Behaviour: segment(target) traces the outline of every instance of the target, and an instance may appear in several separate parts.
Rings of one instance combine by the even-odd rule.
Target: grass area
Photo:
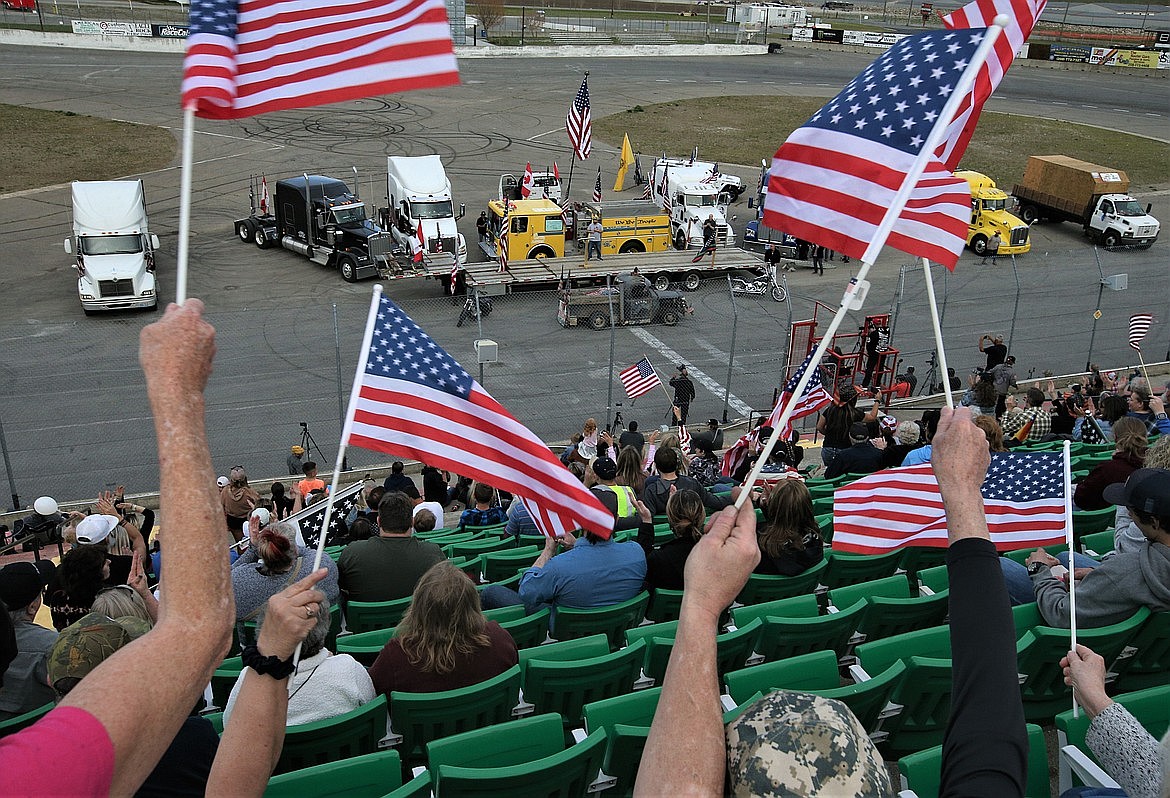
[[[177,152],[177,143],[170,131],[156,127],[111,121],[69,112],[48,111],[0,104],[0,140],[7,141],[6,167],[0,174],[0,194],[72,181],[113,179],[162,167],[172,162]]]
[[[696,145],[704,160],[750,165],[770,158],[787,136],[826,102],[826,98],[780,96],[713,97],[636,107],[594,121],[594,136],[617,148],[621,145],[622,135],[628,133],[634,149],[642,153],[682,155]],[[1170,182],[1170,146],[1153,140],[1082,125],[988,112],[984,113],[961,166],[987,174],[1010,190],[1012,182],[1022,176],[1027,156],[1034,154],[1063,154],[1127,171],[1137,192]]]

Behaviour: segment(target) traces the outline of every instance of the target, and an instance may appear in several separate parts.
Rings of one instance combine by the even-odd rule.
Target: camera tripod
[[[625,427],[622,412],[622,403],[615,404],[617,408],[612,422],[606,431],[612,436],[616,432],[625,432]]]
[[[938,376],[938,361],[936,353],[932,352],[927,362],[929,367],[921,388],[918,395],[923,396],[934,392],[941,392],[943,389],[941,379],[936,384],[936,379]],[[937,391],[935,389],[937,384]]]
[[[326,459],[309,430],[306,422],[300,422],[301,434],[299,445],[310,455],[309,459],[312,459],[312,450],[316,451],[318,462],[322,463],[326,462]]]

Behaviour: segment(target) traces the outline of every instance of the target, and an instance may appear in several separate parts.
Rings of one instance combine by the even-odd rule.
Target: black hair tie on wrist
[[[287,678],[295,669],[292,657],[282,660],[276,657],[261,655],[255,645],[251,645],[244,648],[241,653],[242,664],[259,674],[268,675],[275,679],[279,680]]]

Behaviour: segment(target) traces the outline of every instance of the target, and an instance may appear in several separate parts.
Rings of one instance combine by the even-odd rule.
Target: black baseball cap
[[[1133,471],[1125,483],[1116,483],[1105,487],[1102,493],[1104,499],[1114,505],[1134,508],[1144,513],[1157,516],[1170,516],[1170,470],[1155,468],[1143,468]]]

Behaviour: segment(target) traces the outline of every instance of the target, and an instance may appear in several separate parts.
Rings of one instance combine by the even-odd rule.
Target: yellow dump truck
[[[963,170],[955,172],[956,176],[967,181],[971,191],[971,215],[967,237],[967,244],[978,256],[986,255],[988,242],[997,232],[1001,240],[998,255],[1010,255],[1026,253],[1030,250],[1029,226],[1022,220],[1007,210],[1011,199],[1009,195],[996,187],[995,182],[984,174],[972,171]]]

